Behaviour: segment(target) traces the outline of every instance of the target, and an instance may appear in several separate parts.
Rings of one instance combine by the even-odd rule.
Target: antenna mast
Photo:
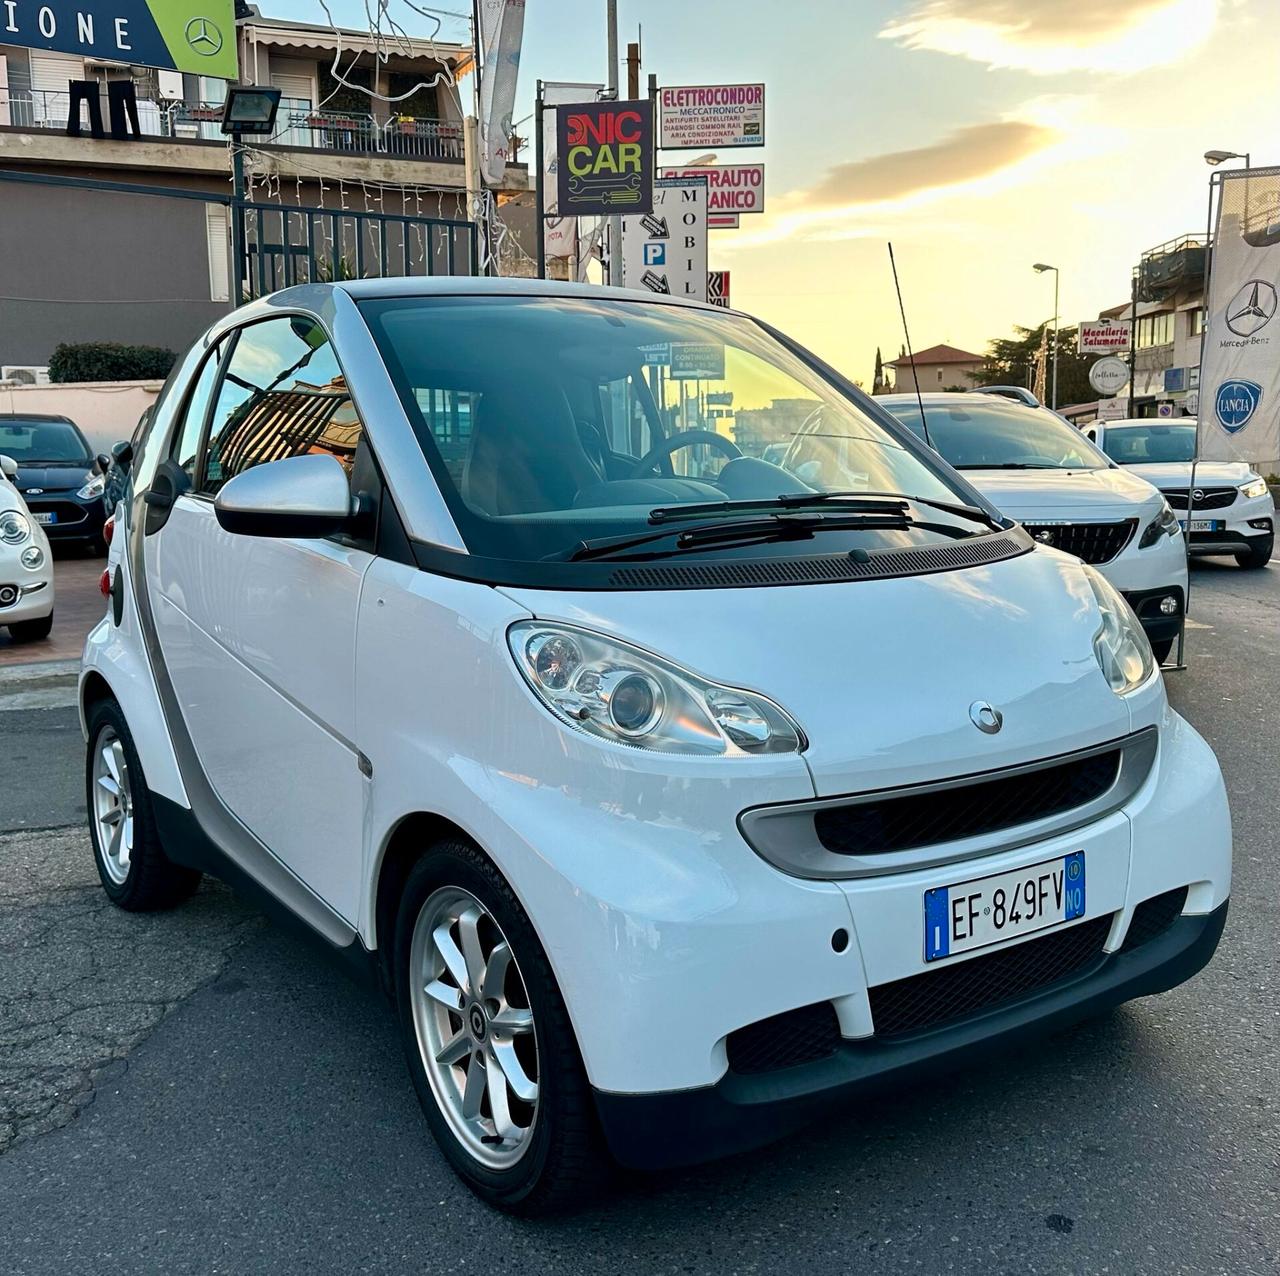
[[[925,441],[932,448],[932,444],[929,434],[927,419],[914,361],[914,357],[900,285],[892,243],[888,242],[887,246],[900,312],[907,351],[912,373]]]

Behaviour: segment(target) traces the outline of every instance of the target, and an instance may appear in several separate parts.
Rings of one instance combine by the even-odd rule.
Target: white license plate
[[[923,896],[925,961],[935,961],[1085,916],[1085,852],[1078,852],[1017,870],[929,890]]]
[[[1184,531],[1201,532],[1215,532],[1222,529],[1223,525],[1222,520],[1204,519],[1192,519],[1188,527],[1188,520],[1179,520]]]
[[[56,522],[56,513],[41,511],[39,512],[33,512],[32,516],[37,524],[46,525],[52,524]]]

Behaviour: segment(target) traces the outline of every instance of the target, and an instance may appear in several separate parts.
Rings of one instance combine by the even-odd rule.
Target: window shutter
[[[209,269],[210,299],[216,302],[230,301],[230,261],[228,209],[223,205],[205,204],[205,213]]]

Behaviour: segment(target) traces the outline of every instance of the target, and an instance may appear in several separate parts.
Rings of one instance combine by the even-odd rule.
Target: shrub
[[[52,383],[138,380],[165,380],[175,361],[176,352],[165,348],[107,342],[60,344],[49,359],[49,375]]]

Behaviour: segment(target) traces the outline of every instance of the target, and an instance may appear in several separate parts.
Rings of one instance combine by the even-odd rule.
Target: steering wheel
[[[686,446],[707,445],[714,447],[731,459],[742,457],[742,452],[734,443],[718,433],[705,430],[692,430],[675,434],[661,441],[636,463],[629,474],[628,478],[641,478],[672,453]]]

